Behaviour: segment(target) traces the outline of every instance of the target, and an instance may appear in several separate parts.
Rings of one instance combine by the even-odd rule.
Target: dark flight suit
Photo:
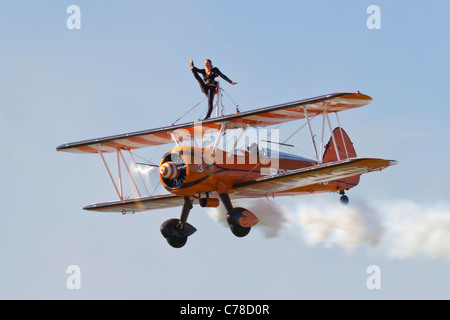
[[[231,84],[232,82],[228,77],[221,73],[219,69],[215,67],[212,67],[208,77],[205,69],[199,69],[195,67],[192,70],[192,71],[200,86],[201,90],[204,94],[208,96],[208,111],[206,117],[203,119],[208,119],[212,113],[214,96],[217,88],[217,83],[215,80],[216,77],[220,76]],[[203,80],[200,78],[199,73],[203,75]]]

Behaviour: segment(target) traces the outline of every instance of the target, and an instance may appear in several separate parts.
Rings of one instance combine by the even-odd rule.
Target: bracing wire
[[[236,108],[239,107],[240,107],[231,97],[222,87],[221,89],[231,101],[235,104]]]
[[[203,102],[206,98],[206,97],[204,98],[190,109],[175,121],[171,124],[174,125],[176,123],[190,112]]]

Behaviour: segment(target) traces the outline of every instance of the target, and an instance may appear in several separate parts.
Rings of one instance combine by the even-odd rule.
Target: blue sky
[[[402,1],[345,1],[57,1],[0,1],[0,86],[0,128],[3,212],[0,216],[0,297],[8,299],[136,298],[141,299],[450,299],[448,269],[450,258],[450,205],[448,199],[447,139],[449,135],[447,96],[450,68],[450,29],[446,23],[450,5],[442,0],[433,4]],[[85,212],[81,208],[87,204],[117,199],[99,156],[57,153],[54,148],[63,143],[169,125],[203,98],[187,64],[191,57],[199,67],[207,57],[238,85],[223,87],[243,111],[335,92],[352,92],[359,90],[375,99],[369,106],[340,114],[340,119],[359,155],[399,160],[399,165],[362,177],[361,184],[349,192],[351,205],[344,213],[335,194],[276,199],[271,203],[276,209],[281,226],[268,218],[267,226],[255,227],[247,238],[237,239],[208,211],[195,207],[188,220],[198,229],[181,251],[170,248],[160,234],[159,227],[164,220],[180,216],[177,208],[126,216]],[[67,30],[67,6],[74,4],[81,8],[81,30]],[[81,270],[81,290],[68,290],[66,267],[77,264]],[[381,30],[367,29],[367,7],[374,4],[381,8]],[[379,265],[381,272],[381,290],[369,290],[366,285],[369,265]],[[187,122],[199,118],[206,108],[205,102],[182,119]],[[166,150],[162,148],[142,153],[150,158]],[[287,137],[300,123],[282,127]],[[228,113],[234,112],[234,103],[224,98]],[[186,284],[174,291],[181,278]]]

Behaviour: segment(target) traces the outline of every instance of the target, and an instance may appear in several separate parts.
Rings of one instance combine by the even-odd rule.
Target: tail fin
[[[323,163],[334,162],[334,161],[343,160],[350,158],[356,158],[356,152],[350,139],[346,132],[341,128],[338,127],[334,129],[331,137],[325,148],[323,156]],[[337,151],[335,150],[337,146]]]
[[[343,160],[357,157],[356,152],[350,139],[346,132],[341,128],[338,127],[334,129],[331,137],[325,148],[323,156],[323,163],[327,163],[336,161]],[[352,188],[358,184],[360,180],[360,175],[350,177],[346,178],[340,180],[343,189],[348,189]],[[337,146],[337,152],[335,151]],[[339,158],[338,158],[337,154],[339,154]],[[343,190],[340,187],[339,190]]]

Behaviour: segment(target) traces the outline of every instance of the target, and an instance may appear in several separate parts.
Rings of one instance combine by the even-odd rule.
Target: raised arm
[[[228,82],[233,85],[237,84],[238,83],[234,82],[231,80],[225,75],[217,68],[216,69],[216,73],[222,77],[222,78]]]

